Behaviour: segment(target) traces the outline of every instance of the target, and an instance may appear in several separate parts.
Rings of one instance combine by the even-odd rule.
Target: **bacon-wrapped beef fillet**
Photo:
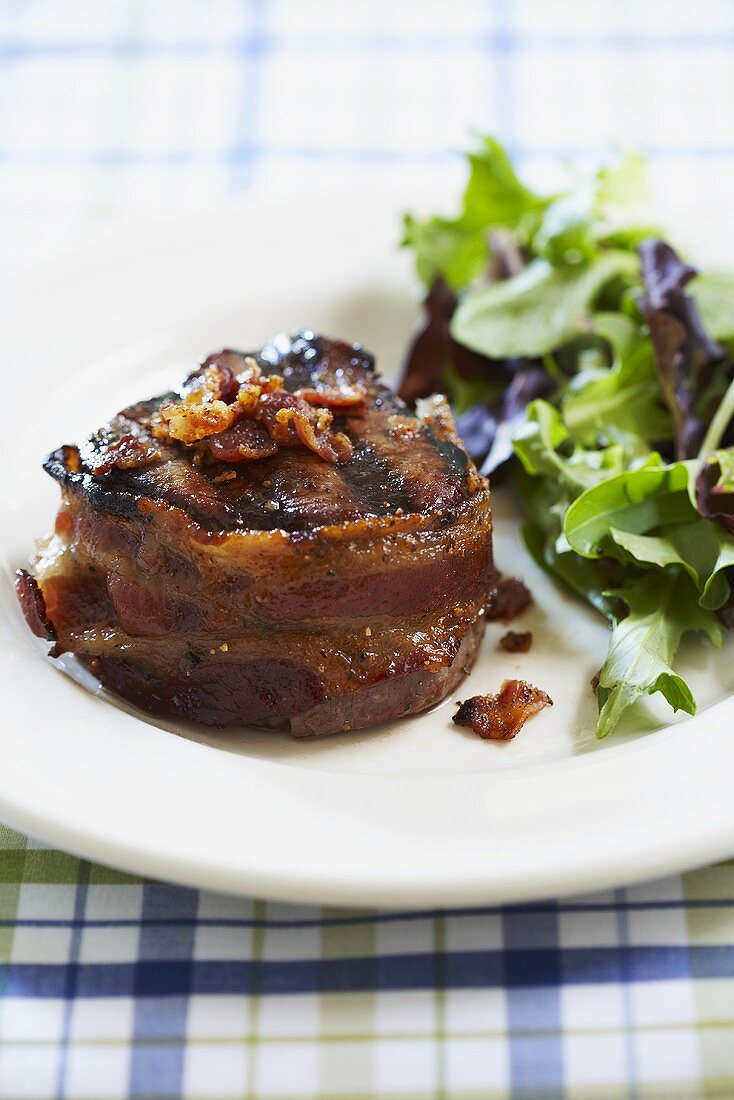
[[[60,484],[63,498],[54,533],[40,548],[32,574],[19,572],[18,591],[31,630],[54,641],[53,656],[70,651],[105,685],[150,712],[214,725],[247,724],[287,727],[299,737],[364,727],[432,706],[449,693],[472,662],[481,638],[492,577],[490,493],[457,439],[450,413],[443,399],[433,399],[417,417],[375,376],[372,357],[360,348],[303,332],[294,338],[279,337],[254,357],[227,350],[211,357],[175,392],[126,408],[80,446],[63,446],[48,457],[44,467]]]

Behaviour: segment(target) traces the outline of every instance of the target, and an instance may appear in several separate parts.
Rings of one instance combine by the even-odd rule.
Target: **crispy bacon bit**
[[[487,619],[491,621],[498,620],[504,622],[509,622],[522,614],[533,602],[532,595],[520,578],[514,577],[498,577],[496,590],[487,608],[486,615]]]
[[[302,388],[297,391],[298,396],[312,406],[321,407],[337,412],[348,412],[352,415],[356,415],[364,410],[365,394],[364,388],[346,385],[340,388],[327,388],[322,390]]]
[[[189,447],[207,441],[209,454],[215,459],[228,462],[251,461],[275,455],[278,447],[304,445],[328,463],[346,462],[354,454],[351,442],[344,433],[330,431],[334,416],[331,410],[359,415],[363,412],[365,391],[358,386],[327,387],[323,391],[308,387],[291,394],[283,389],[283,377],[274,374],[263,376],[257,360],[225,350],[209,358],[186,381],[181,391],[181,400],[164,403],[151,420],[151,432],[156,439],[177,441]],[[201,465],[207,449],[198,447],[193,461]]]
[[[388,418],[389,430],[390,436],[396,439],[403,440],[408,440],[416,438],[422,433],[423,429],[422,422],[416,418],[397,414],[393,414]]]
[[[128,433],[111,443],[99,453],[91,471],[94,476],[99,476],[107,473],[114,469],[132,469],[150,464],[159,460],[161,455],[158,449],[135,435]]]
[[[264,427],[249,420],[242,419],[232,427],[223,432],[210,437],[207,441],[209,451],[214,459],[230,463],[236,463],[255,460],[273,456],[277,453],[277,446]]]
[[[15,588],[22,611],[28,625],[34,635],[49,641],[57,641],[57,632],[48,616],[43,594],[35,578],[26,569],[19,569],[16,573]]]
[[[232,480],[236,479],[237,475],[235,471],[230,469],[227,469],[211,479],[214,484],[222,484]]]
[[[181,391],[184,396],[195,393],[199,395],[198,400],[202,401],[207,398],[219,400],[229,404],[235,400],[241,382],[257,381],[260,376],[260,369],[255,360],[250,357],[244,360],[240,354],[229,349],[225,349],[208,357],[186,380]]]
[[[353,454],[352,444],[345,434],[330,432],[333,417],[327,408],[313,409],[299,395],[281,391],[260,397],[257,416],[265,425],[276,444],[285,447],[303,444],[326,461],[336,463],[347,461]]]
[[[70,473],[78,473],[81,468],[81,460],[80,451],[77,446],[64,445],[60,449],[65,467]]]
[[[326,409],[313,410],[310,415],[299,409],[283,409],[277,415],[278,425],[294,429],[298,440],[305,446],[327,462],[338,463],[346,461],[352,457],[353,451],[352,445],[345,433],[331,433],[329,429],[332,420],[331,415]]]
[[[519,632],[509,631],[499,640],[499,647],[503,650],[510,653],[525,653],[529,651],[532,645],[533,637],[532,632]]]
[[[218,399],[202,402],[196,402],[187,398],[184,402],[169,403],[161,406],[160,416],[165,425],[165,431],[169,437],[186,444],[191,444],[228,428],[234,423],[238,415],[238,409],[233,405],[228,405]]]
[[[509,741],[515,737],[527,720],[549,705],[553,705],[552,699],[543,691],[521,680],[508,680],[503,683],[498,695],[475,696],[461,703],[458,711],[453,717],[453,723],[470,727],[484,739]]]

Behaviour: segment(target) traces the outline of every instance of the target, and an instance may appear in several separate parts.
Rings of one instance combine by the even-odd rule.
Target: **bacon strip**
[[[36,579],[26,569],[19,569],[16,573],[15,589],[24,616],[29,627],[33,634],[48,641],[54,641],[58,638],[56,631],[48,616],[43,595]]]

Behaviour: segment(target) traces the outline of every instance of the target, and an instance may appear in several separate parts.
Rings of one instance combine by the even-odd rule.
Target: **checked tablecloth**
[[[0,826],[0,1098],[280,1098],[406,1098],[610,1100],[734,1098],[734,865],[727,864],[629,890],[528,906],[415,914],[332,911],[226,898],[128,877],[42,846]],[[647,152],[662,190],[705,194],[711,208],[734,190],[734,3],[721,0],[333,0],[0,0],[0,265],[7,271],[75,242],[88,225],[140,211],[191,210],[245,189],[286,193],[390,181],[408,193],[458,183],[463,169],[451,152],[466,145],[471,129],[492,131],[506,141],[531,176],[550,175],[559,155],[587,161],[615,139]]]

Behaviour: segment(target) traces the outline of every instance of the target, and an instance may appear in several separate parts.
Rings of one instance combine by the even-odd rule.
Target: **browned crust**
[[[473,659],[484,627],[484,610],[493,582],[489,489],[460,449],[446,402],[435,401],[422,420],[411,416],[373,376],[371,363],[362,351],[311,337],[297,353],[263,352],[262,361],[277,367],[290,386],[314,382],[314,400],[337,401],[329,388],[338,374],[367,395],[357,418],[348,402],[337,427],[348,432],[355,458],[338,465],[296,446],[225,469],[182,455],[180,443],[156,436],[157,457],[150,448],[151,424],[163,398],[130,407],[81,447],[64,447],[49,457],[45,468],[61,482],[63,500],[55,535],[37,561],[34,612],[58,634],[55,654],[71,652],[108,687],[152,712],[216,725],[243,724],[287,725],[300,737],[369,725],[432,706],[449,692]],[[236,377],[237,352],[219,355],[222,378]],[[269,500],[288,527],[270,517],[258,527],[243,522],[249,514],[262,521]],[[323,368],[316,371],[309,355],[318,346]]]

